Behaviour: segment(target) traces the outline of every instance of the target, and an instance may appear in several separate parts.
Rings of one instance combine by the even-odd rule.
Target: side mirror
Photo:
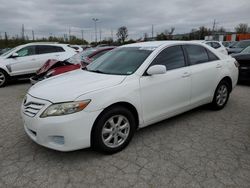
[[[14,53],[10,56],[13,58],[15,58],[19,56],[18,53]]]
[[[167,66],[161,65],[154,65],[152,66],[147,70],[147,74],[150,75],[165,74],[167,72],[166,67]]]

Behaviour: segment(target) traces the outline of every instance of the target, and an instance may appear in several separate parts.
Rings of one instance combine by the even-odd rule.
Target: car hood
[[[81,95],[105,88],[114,86],[119,84],[127,77],[120,75],[113,75],[103,74],[85,71],[80,69],[80,70],[73,71],[47,79],[38,83],[31,87],[28,93],[34,97],[47,100],[53,103],[64,102],[69,101],[73,101]]]

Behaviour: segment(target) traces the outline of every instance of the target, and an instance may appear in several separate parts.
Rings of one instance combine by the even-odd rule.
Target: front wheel
[[[121,106],[117,106],[106,110],[101,115],[98,119],[93,128],[92,141],[92,146],[99,151],[107,153],[113,153],[118,152],[125,148],[128,144],[132,138],[134,134],[136,126],[135,119],[132,113],[127,109]]]
[[[4,71],[0,70],[0,87],[4,87],[6,84],[8,80],[8,76],[7,75]]]
[[[226,105],[229,98],[230,93],[229,86],[228,82],[224,81],[221,81],[217,87],[214,94],[213,102],[211,104],[213,109],[218,110],[223,109],[225,105]]]

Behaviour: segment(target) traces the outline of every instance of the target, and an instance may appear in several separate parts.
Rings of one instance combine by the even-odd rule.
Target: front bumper
[[[56,150],[61,151],[70,151],[90,147],[91,143],[90,138],[91,140],[91,130],[95,120],[100,113],[100,111],[91,112],[87,112],[83,111],[68,115],[54,117],[40,118],[41,113],[52,103],[31,97],[33,96],[28,96],[29,100],[37,102],[42,102],[46,103],[42,109],[33,117],[29,116],[25,111],[25,107],[26,106],[22,105],[22,117],[25,131],[32,140],[40,145]]]

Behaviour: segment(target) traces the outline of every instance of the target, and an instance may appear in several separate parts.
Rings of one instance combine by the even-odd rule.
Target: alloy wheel
[[[110,117],[105,123],[102,129],[102,140],[104,144],[108,147],[112,148],[116,148],[120,146],[127,140],[130,130],[130,124],[128,120],[125,116],[121,115],[117,115]]]
[[[218,89],[216,97],[216,102],[218,106],[222,106],[226,103],[228,95],[228,90],[227,86],[223,84],[224,85],[221,85]]]
[[[1,86],[5,83],[6,79],[6,78],[3,72],[0,72],[0,86]]]

